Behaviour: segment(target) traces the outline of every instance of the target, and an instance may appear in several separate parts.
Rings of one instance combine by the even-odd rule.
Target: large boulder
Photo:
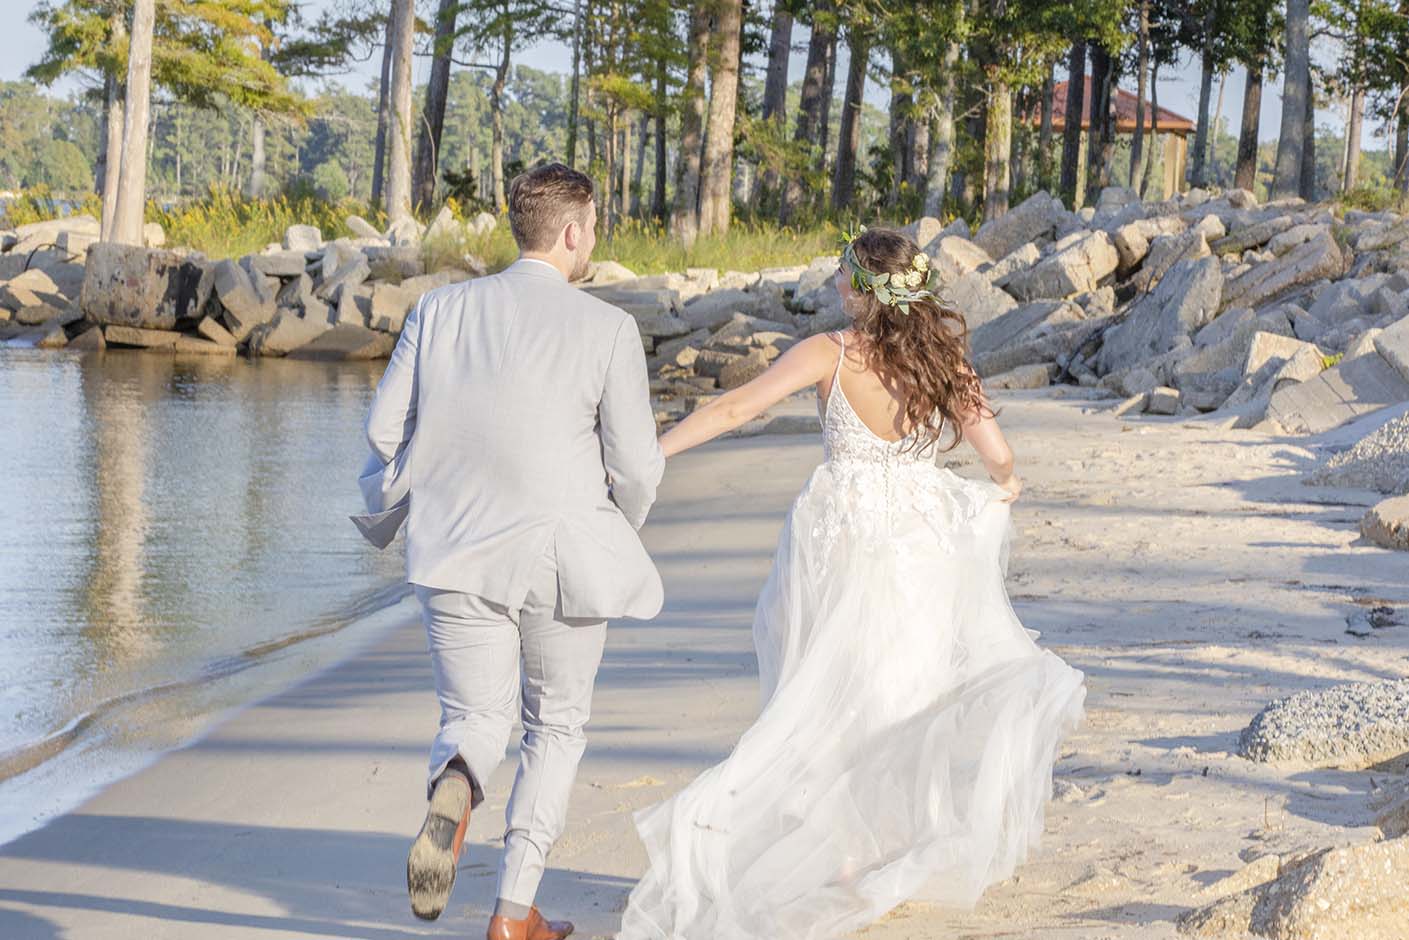
[[[1139,292],[1151,291],[1171,268],[1180,261],[1204,257],[1210,254],[1204,231],[1196,227],[1177,234],[1158,235],[1151,240],[1149,249],[1141,265],[1130,278],[1131,285]]]
[[[1007,278],[1001,286],[1021,302],[1043,299],[1064,299],[1081,293],[1095,290],[1102,280],[1114,273],[1119,262],[1119,256],[1109,236],[1104,231],[1096,230],[1073,239],[1071,243],[1029,268],[1017,272]]]
[[[199,289],[203,271],[199,265],[173,252],[109,243],[98,243],[88,252],[79,304],[85,317],[93,323],[122,325],[153,329],[172,329],[181,321],[198,317],[201,303]]]
[[[1022,366],[1040,363],[1052,363],[1063,366],[1070,362],[1073,356],[1095,336],[1109,325],[1110,318],[1104,317],[1053,326],[1049,331],[1031,333],[1028,338],[974,357],[973,366],[981,377],[987,377],[1011,371]]]
[[[397,340],[390,334],[374,330],[355,324],[341,324],[318,334],[312,341],[289,351],[288,358],[330,361],[348,361],[382,359],[389,356]]]
[[[1233,230],[1230,234],[1213,242],[1210,246],[1211,250],[1219,255],[1228,254],[1241,255],[1245,250],[1262,247],[1276,236],[1292,228],[1295,223],[1291,216],[1279,215]]]
[[[306,345],[333,328],[326,320],[318,320],[301,317],[292,309],[281,309],[270,323],[261,325],[252,332],[248,340],[248,351],[250,356],[281,357]]]
[[[1279,389],[1272,394],[1266,414],[1291,433],[1319,433],[1339,426],[1362,415],[1386,406],[1409,400],[1409,381],[1377,352],[1370,352],[1341,362],[1311,379]]]
[[[679,315],[688,322],[692,328],[717,329],[730,321],[736,312],[779,321],[787,319],[787,313],[780,299],[775,296],[760,292],[744,290],[717,290],[692,299],[683,306]]]
[[[1409,496],[1399,496],[1381,501],[1366,512],[1360,524],[1361,533],[1369,540],[1383,547],[1395,550],[1409,551]]]
[[[1256,762],[1293,761],[1315,765],[1360,768],[1404,754],[1409,748],[1409,679],[1351,683],[1303,691],[1275,700],[1263,708],[1240,734],[1237,753]]]
[[[1070,301],[1040,301],[1023,305],[1007,312],[973,329],[969,335],[971,351],[975,355],[987,353],[1026,339],[1035,331],[1075,322],[1085,319],[1083,311]]]
[[[1044,191],[1039,191],[1003,215],[984,223],[973,238],[973,242],[993,258],[1001,258],[1025,243],[1039,240],[1051,236],[1066,212],[1060,201],[1050,196]]]
[[[1323,849],[1307,855],[1278,860],[1270,873],[1276,876],[1179,916],[1178,928],[1185,936],[1223,939],[1250,936],[1280,940],[1402,940],[1409,917],[1409,839],[1399,838],[1376,843]]]
[[[391,333],[400,333],[406,318],[421,297],[420,293],[402,286],[388,283],[377,283],[372,286],[370,298],[369,326],[373,329]]]
[[[1185,223],[1176,216],[1158,216],[1153,218],[1140,219],[1126,224],[1116,229],[1112,239],[1119,258],[1119,270],[1124,273],[1132,271],[1140,265],[1149,251],[1152,240],[1158,236],[1178,234],[1186,228]]]
[[[1344,257],[1330,232],[1324,232],[1273,260],[1261,262],[1229,281],[1223,295],[1224,307],[1239,306],[1258,307],[1300,286],[1311,284],[1323,278],[1337,278],[1344,272]]]
[[[974,272],[963,276],[941,289],[939,299],[962,314],[969,329],[973,330],[1017,307],[1017,302],[1007,293],[992,285],[982,273]]]
[[[1308,315],[1324,324],[1339,324],[1365,314],[1371,303],[1371,299],[1383,286],[1388,279],[1387,275],[1379,274],[1356,278],[1348,278],[1330,284],[1320,291],[1307,311]]]
[[[287,227],[283,240],[283,247],[287,250],[305,252],[317,251],[323,244],[322,233],[317,226],[300,224]]]
[[[993,259],[981,248],[965,237],[949,235],[938,238],[930,248],[929,252],[934,268],[945,282],[949,282],[993,263]]]
[[[1221,267],[1216,257],[1180,261],[1163,277],[1155,290],[1135,302],[1121,323],[1106,332],[1097,362],[1098,372],[1108,373],[1131,367],[1143,361],[1173,350],[1180,341],[1190,342],[1191,335],[1211,320],[1218,310],[1223,286]]]
[[[76,303],[80,297],[85,271],[83,265],[69,264],[65,265],[51,265],[46,269],[30,268],[0,285],[0,307],[13,311],[41,305],[66,307]]]
[[[225,311],[223,319],[225,324],[238,341],[243,341],[255,327],[272,320],[276,312],[276,296],[269,296],[265,285],[261,282],[257,283],[244,268],[234,261],[227,259],[216,264],[214,271],[214,291]]]
[[[1041,250],[1033,243],[1025,243],[991,265],[979,269],[981,273],[993,283],[998,284],[1017,271],[1029,267],[1039,261],[1041,257]]]

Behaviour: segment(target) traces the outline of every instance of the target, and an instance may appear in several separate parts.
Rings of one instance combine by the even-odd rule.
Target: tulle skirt
[[[826,463],[816,470],[791,509],[756,609],[754,631],[763,695],[763,710],[726,760],[704,772],[676,796],[637,813],[636,824],[649,856],[649,869],[630,896],[619,940],[823,940],[864,926],[905,900],[919,897],[959,908],[972,908],[986,887],[1008,877],[1039,841],[1058,745],[1081,720],[1085,691],[1082,674],[1037,645],[1011,609],[1004,586],[1010,513],[999,488],[926,465],[884,471]]]

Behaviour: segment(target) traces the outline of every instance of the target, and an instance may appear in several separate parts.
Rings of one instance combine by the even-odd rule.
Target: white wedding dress
[[[764,708],[727,759],[703,773],[673,798],[638,812],[635,822],[649,855],[649,868],[630,896],[618,940],[824,940],[861,928],[905,900],[918,897],[963,909],[974,905],[986,887],[1008,877],[1040,838],[1058,744],[1081,720],[1085,691],[1082,674],[1033,642],[1037,634],[1022,627],[1004,592],[1009,513],[1001,488],[936,467],[933,454],[881,439],[860,420],[840,387],[840,360],[822,416],[825,461],[814,471],[791,508],[753,621]]]

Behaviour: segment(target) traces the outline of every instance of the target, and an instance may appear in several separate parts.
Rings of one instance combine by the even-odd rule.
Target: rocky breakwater
[[[461,226],[482,232],[496,223],[488,214],[463,224],[444,211],[429,226],[401,225],[381,233],[359,216],[347,220],[354,237],[326,240],[314,226],[291,225],[281,242],[239,259],[212,260],[190,250],[161,249],[160,229],[150,232],[146,247],[98,243],[96,221],[86,217],[60,219],[0,234],[7,249],[0,257],[0,338],[11,345],[74,349],[133,348],[181,354],[272,356],[334,360],[373,359],[388,356],[407,315],[423,292],[485,272],[481,261],[465,254],[428,272],[427,258],[445,256],[425,246],[452,242]]]

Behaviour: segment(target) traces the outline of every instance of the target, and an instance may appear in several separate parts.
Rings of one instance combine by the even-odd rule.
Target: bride
[[[672,798],[637,813],[636,822],[650,866],[629,899],[618,940],[823,940],[860,928],[913,896],[970,908],[989,885],[1009,877],[1040,837],[1057,746],[1082,718],[1083,675],[1037,645],[1011,609],[1004,589],[1010,505],[1023,489],[1008,446],[965,355],[963,318],[936,298],[933,272],[913,241],[897,231],[864,228],[845,248],[835,279],[852,327],[799,341],[763,375],[692,413],[661,438],[668,457],[739,426],[794,391],[817,386],[825,455],[790,508],[757,608],[753,627],[762,687],[762,711],[730,755]],[[978,452],[993,482],[969,480],[937,466],[936,455],[963,441]]]

